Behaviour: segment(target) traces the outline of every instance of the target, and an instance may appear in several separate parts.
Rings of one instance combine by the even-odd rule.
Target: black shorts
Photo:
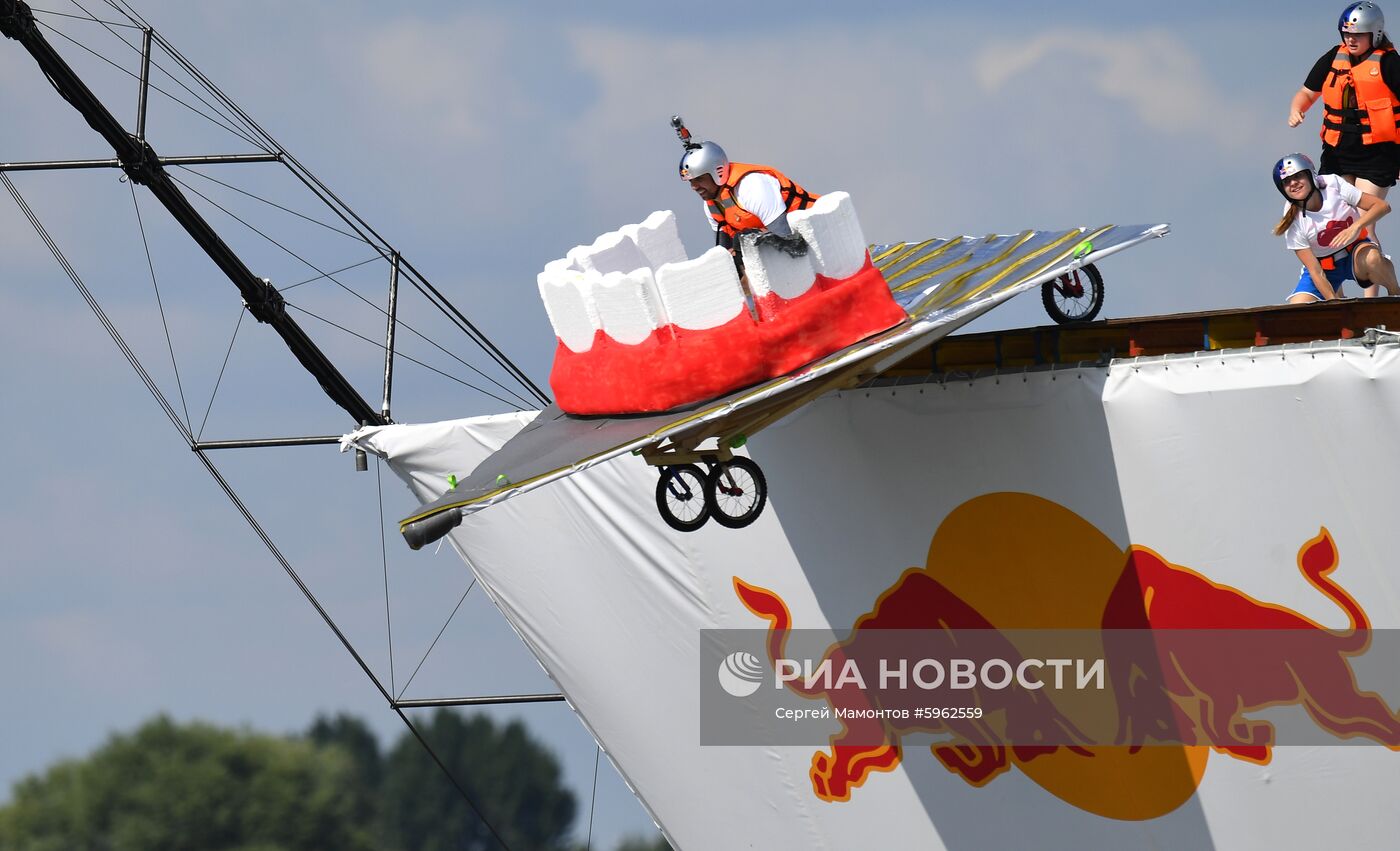
[[[1337,147],[1324,145],[1319,165],[1319,174],[1353,175],[1383,187],[1395,186],[1400,168],[1400,143],[1383,143],[1371,145],[1344,145]]]

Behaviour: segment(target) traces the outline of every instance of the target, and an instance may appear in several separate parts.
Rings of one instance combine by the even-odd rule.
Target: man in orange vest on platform
[[[673,116],[672,123],[686,149],[679,165],[679,174],[705,202],[711,225],[716,230],[716,243],[735,251],[739,234],[750,231],[766,231],[785,237],[793,235],[785,217],[789,212],[810,207],[819,196],[809,193],[781,172],[769,166],[730,162],[723,149],[713,142],[694,143],[679,116]]]

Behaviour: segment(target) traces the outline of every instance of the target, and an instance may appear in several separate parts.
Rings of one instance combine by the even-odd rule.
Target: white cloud
[[[1081,30],[1052,30],[1036,36],[1014,51],[1008,51],[995,63],[979,63],[977,76],[985,91],[992,95],[1014,91],[1013,84],[1023,76],[1055,66],[1076,68],[1071,87],[1062,93],[1062,108],[1073,111],[1098,106],[1090,93],[1128,105],[1144,127],[1174,137],[1197,135],[1208,137],[1224,148],[1243,149],[1259,141],[1259,106],[1240,103],[1239,97],[1213,82],[1203,60],[1184,41],[1171,33],[1151,31],[1132,33],[1088,32]]]
[[[69,683],[85,683],[85,687],[106,690],[144,690],[156,682],[156,665],[145,645],[132,635],[129,623],[88,612],[70,610],[58,614],[32,619],[21,631],[27,652],[44,657]]]
[[[1117,315],[1275,301],[1277,286],[1266,232],[1277,207],[1258,163],[1272,160],[1283,126],[1257,81],[1224,76],[1230,67],[1209,41],[1166,30],[1051,29],[1014,34],[991,56],[948,22],[912,21],[898,32],[873,24],[799,30],[790,35],[804,47],[800,63],[761,34],[728,38],[725,55],[735,57],[736,79],[716,81],[713,48],[707,39],[593,27],[572,33],[578,63],[596,80],[597,98],[567,127],[581,170],[590,180],[584,203],[600,225],[610,227],[661,206],[678,209],[683,234],[691,244],[708,236],[698,204],[674,175],[680,150],[664,121],[673,112],[682,112],[696,135],[716,138],[736,160],[775,164],[815,191],[849,190],[855,199],[868,237],[875,240],[1131,222],[1172,221],[1176,234],[1153,261],[1135,253],[1110,264],[1116,292],[1110,307]]]
[[[937,84],[923,46],[869,32],[806,32],[792,37],[804,45],[803,56],[823,59],[798,65],[786,51],[772,50],[768,36],[729,38],[727,53],[742,58],[734,67],[743,69],[732,79],[717,78],[713,45],[702,37],[671,38],[593,27],[572,35],[581,66],[597,80],[598,98],[569,126],[581,171],[589,178],[589,201],[614,216],[626,202],[631,212],[645,214],[634,199],[657,198],[656,206],[680,206],[687,215],[699,206],[674,171],[681,151],[666,122],[672,112],[682,113],[696,136],[718,140],[735,159],[776,164],[807,185],[831,189],[884,184],[893,199],[910,171],[931,175],[937,165],[922,156],[912,160],[906,155],[915,140],[937,144],[931,132],[956,98]],[[856,192],[864,220],[872,192]],[[913,205],[899,205],[905,219],[920,215]],[[891,163],[902,163],[904,171],[889,168]],[[699,214],[681,216],[683,224]]]
[[[488,142],[502,116],[526,110],[531,106],[514,87],[507,25],[483,16],[463,15],[444,21],[402,20],[358,32],[350,53],[362,57],[366,82],[382,97],[397,102],[397,114],[411,134],[431,137],[435,144],[450,147]]]

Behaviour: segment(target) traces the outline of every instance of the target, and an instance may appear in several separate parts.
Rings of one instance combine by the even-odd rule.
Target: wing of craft
[[[787,374],[684,410],[641,416],[576,417],[552,405],[456,486],[400,523],[401,532],[415,548],[435,540],[460,522],[461,517],[621,455],[706,436],[725,440],[753,433],[829,391],[858,384],[1013,297],[1069,271],[1170,232],[1167,225],[1160,224],[998,235],[872,245],[869,255],[910,320],[824,357]]]

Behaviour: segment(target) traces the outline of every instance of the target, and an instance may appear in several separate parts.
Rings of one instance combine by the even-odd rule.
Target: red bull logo
[[[1144,819],[1162,816],[1190,798],[1202,779],[1210,750],[1253,763],[1269,763],[1276,740],[1273,724],[1251,716],[1273,706],[1300,706],[1314,725],[1338,738],[1363,738],[1400,750],[1400,719],[1379,695],[1359,689],[1349,660],[1368,648],[1370,622],[1360,604],[1332,577],[1339,564],[1338,547],[1325,528],[1298,549],[1297,568],[1306,580],[1346,615],[1348,627],[1334,631],[1284,606],[1261,601],[1135,544],[1124,551],[1076,513],[1029,494],[999,493],[972,499],[948,515],[933,537],[925,567],[907,569],[853,625],[849,637],[828,649],[825,661],[835,666],[890,653],[879,636],[893,630],[918,630],[920,646],[907,651],[922,658],[966,651],[966,634],[977,635],[983,651],[1007,660],[1021,659],[1021,649],[1005,636],[1010,630],[1076,630],[1096,636],[1108,669],[1110,717],[1076,704],[1075,696],[1024,689],[974,689],[967,698],[981,710],[976,716],[924,716],[896,710],[900,698],[854,685],[780,677],[792,692],[827,702],[843,726],[812,759],[810,775],[814,795],[827,802],[847,801],[875,775],[896,769],[904,758],[903,739],[913,733],[933,733],[932,756],[962,781],[981,788],[1013,768],[1072,805],[1113,818]],[[747,610],[768,623],[767,654],[775,668],[784,659],[793,617],[780,594],[734,577],[734,591]]]
[[[1137,546],[1130,548],[1127,563],[1111,594],[1101,622],[1104,630],[1151,630],[1151,642],[1106,642],[1111,674],[1120,703],[1121,726],[1117,741],[1136,750],[1151,741],[1207,744],[1234,758],[1268,764],[1275,739],[1273,723],[1249,717],[1260,710],[1281,705],[1300,705],[1317,726],[1341,739],[1362,737],[1400,749],[1400,720],[1377,694],[1360,691],[1348,659],[1364,652],[1370,644],[1369,618],[1354,598],[1330,577],[1340,563],[1336,544],[1325,528],[1300,548],[1296,562],[1303,578],[1340,608],[1349,620],[1347,629],[1331,630],[1285,607],[1263,602],[1184,567],[1171,564],[1153,550]],[[1249,664],[1226,664],[1220,657],[1226,651]],[[1142,688],[1134,684],[1150,680],[1156,687]]]

